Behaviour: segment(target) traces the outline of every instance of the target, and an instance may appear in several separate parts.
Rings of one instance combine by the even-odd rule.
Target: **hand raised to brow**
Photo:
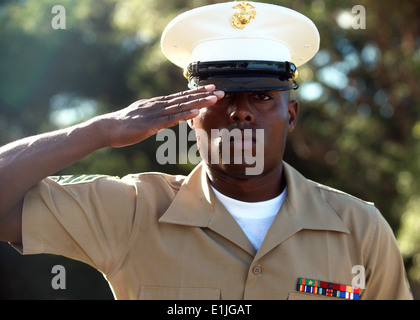
[[[136,101],[126,108],[99,117],[105,141],[105,145],[111,147],[121,147],[131,145],[144,140],[161,130],[175,125],[182,121],[194,118],[199,114],[199,109],[212,106],[223,97],[224,93],[220,91],[215,91],[215,85],[208,85],[208,86],[169,95]]]

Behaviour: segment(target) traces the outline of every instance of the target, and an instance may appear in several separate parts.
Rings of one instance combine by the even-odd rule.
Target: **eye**
[[[265,93],[258,93],[253,96],[260,101],[269,101],[273,99],[269,94]]]

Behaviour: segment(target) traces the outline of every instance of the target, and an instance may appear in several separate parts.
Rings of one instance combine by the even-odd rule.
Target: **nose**
[[[247,110],[234,110],[230,115],[230,121],[233,123],[237,123],[241,124],[248,123],[253,123],[254,119],[253,115]]]
[[[254,116],[246,104],[246,102],[242,102],[237,101],[235,105],[234,104],[233,109],[230,114],[230,122],[232,123],[244,125],[242,124],[252,124],[254,121]]]

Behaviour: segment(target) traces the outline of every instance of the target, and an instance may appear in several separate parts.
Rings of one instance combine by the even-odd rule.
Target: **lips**
[[[243,151],[249,150],[252,154],[256,147],[257,142],[255,133],[253,133],[250,128],[249,130],[251,131],[241,131],[241,135],[239,136],[231,136],[230,139],[230,146],[231,150],[235,151],[237,150],[242,152]]]
[[[258,129],[253,129],[247,128],[243,129],[235,128],[229,131],[229,130],[225,128],[223,129],[214,129],[218,132],[214,137],[212,132],[213,141],[218,145],[220,152],[222,152],[224,148],[226,153],[229,147],[231,151],[245,151],[249,150],[253,155],[258,143],[264,142],[264,138],[261,139],[261,134]]]
[[[234,142],[235,138],[239,141],[238,137],[240,134],[240,141],[241,139],[243,143],[251,143],[255,144],[256,142],[256,135],[255,130],[251,129],[236,129],[238,128],[232,130],[236,130],[236,133],[231,135],[230,137],[230,141],[231,143]]]
[[[264,129],[240,129],[236,128],[230,131],[225,128],[223,129],[212,129],[211,138],[211,160],[208,161],[216,161],[225,164],[231,164],[250,165],[255,164],[257,160],[262,163],[264,156]]]

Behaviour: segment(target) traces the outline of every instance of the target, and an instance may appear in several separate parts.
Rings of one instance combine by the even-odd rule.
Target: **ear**
[[[294,129],[296,125],[297,121],[297,117],[299,109],[299,102],[296,100],[290,100],[288,103],[289,121],[288,132],[292,132]]]

